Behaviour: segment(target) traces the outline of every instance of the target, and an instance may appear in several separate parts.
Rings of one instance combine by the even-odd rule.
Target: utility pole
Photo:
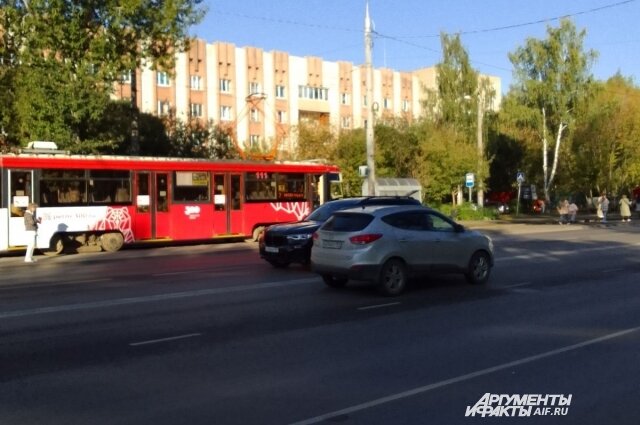
[[[375,156],[374,133],[374,117],[373,86],[373,72],[372,57],[373,41],[371,20],[369,14],[369,6],[367,0],[366,4],[365,23],[365,54],[366,80],[366,95],[368,115],[366,130],[366,144],[368,195],[371,196],[375,195]]]
[[[484,92],[482,87],[478,87],[477,106],[477,147],[478,163],[477,178],[478,182],[477,195],[477,201],[478,207],[483,208],[484,206],[484,197],[483,182],[485,177],[483,174],[484,157],[483,138],[483,129],[484,107]]]
[[[131,75],[131,127],[130,142],[129,151],[131,155],[140,155],[139,124],[139,110],[137,104],[137,67],[132,70]]]

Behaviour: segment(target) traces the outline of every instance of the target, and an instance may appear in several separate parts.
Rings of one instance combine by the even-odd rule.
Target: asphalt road
[[[367,285],[355,283],[342,290],[332,290],[301,266],[277,271],[259,259],[254,243],[125,250],[114,254],[86,254],[40,259],[35,265],[22,264],[20,257],[0,257],[0,424],[300,424],[323,423],[368,424],[452,424],[508,422],[522,424],[637,424],[640,412],[640,228],[634,225],[596,226],[502,225],[483,228],[494,238],[497,261],[488,286],[470,286],[460,276],[434,276],[414,282],[405,296],[383,299]],[[487,394],[523,397],[527,395],[571,395],[571,404],[559,407],[555,397],[546,398],[546,404],[532,403],[531,417],[503,418],[480,417],[485,405],[473,417],[464,415]]]

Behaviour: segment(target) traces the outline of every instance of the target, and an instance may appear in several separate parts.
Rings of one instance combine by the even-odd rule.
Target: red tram
[[[266,225],[302,219],[315,205],[339,196],[340,173],[337,167],[319,162],[273,162],[106,156],[87,156],[53,153],[42,150],[32,150],[28,153],[0,155],[0,252],[27,245],[22,215],[30,202],[39,204],[37,214],[42,220],[38,232],[37,248],[49,253],[60,253],[67,247],[112,251],[117,251],[125,244],[155,240],[180,241],[195,241],[216,238],[254,238]]]

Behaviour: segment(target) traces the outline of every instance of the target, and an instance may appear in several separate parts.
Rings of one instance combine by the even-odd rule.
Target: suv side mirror
[[[465,227],[463,225],[456,223],[455,222],[454,228],[456,233],[463,233],[465,231]]]

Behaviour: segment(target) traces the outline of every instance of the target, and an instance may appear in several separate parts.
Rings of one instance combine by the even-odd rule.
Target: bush
[[[497,219],[499,215],[497,210],[494,208],[479,208],[474,204],[466,202],[455,207],[450,204],[443,204],[435,208],[455,220],[463,221],[466,220],[493,220]]]

